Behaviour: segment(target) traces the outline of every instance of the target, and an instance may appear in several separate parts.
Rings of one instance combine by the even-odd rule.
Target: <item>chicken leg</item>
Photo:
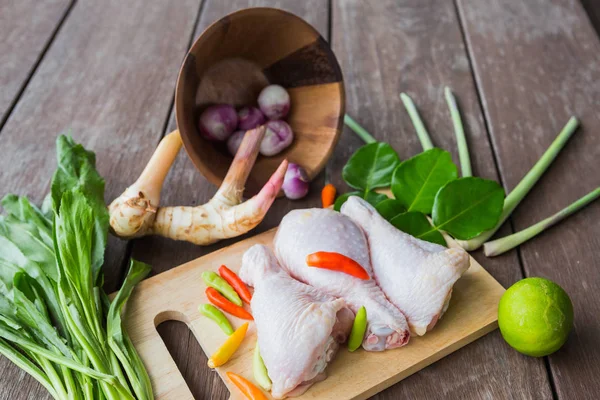
[[[362,199],[352,196],[342,207],[341,212],[349,217],[361,226],[367,236],[375,279],[386,295],[405,315],[412,332],[420,336],[433,328],[448,306],[454,284],[469,267],[470,261],[468,254],[463,249],[453,248],[448,249],[440,245],[420,240],[397,229],[382,217],[372,206]]]
[[[294,279],[281,269],[273,253],[264,245],[255,245],[244,253],[240,275],[241,279],[254,288],[251,306],[256,326],[260,351],[272,383],[272,396],[277,399],[289,396],[299,396],[314,383],[326,378],[325,368],[335,355],[341,343],[345,342],[352,326],[354,314],[347,308],[344,299],[336,299]]]
[[[381,351],[402,346],[408,342],[410,335],[405,317],[400,310],[389,301],[373,279],[363,280],[341,272],[309,267],[306,263],[306,256],[317,251],[335,252],[345,255],[358,263],[372,276],[372,271],[367,240],[360,227],[349,218],[333,210],[316,208],[290,211],[282,220],[274,241],[276,254],[282,266],[295,278],[310,285],[332,296],[344,298],[355,314],[362,305],[366,308],[368,325],[362,347],[369,351]]]

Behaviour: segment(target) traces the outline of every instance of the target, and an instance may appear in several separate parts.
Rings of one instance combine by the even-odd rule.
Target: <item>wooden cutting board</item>
[[[327,369],[328,379],[314,385],[299,399],[327,399],[332,400],[365,399],[392,385],[497,328],[497,306],[504,289],[481,265],[471,258],[471,267],[455,285],[449,308],[434,330],[423,337],[412,337],[408,346],[380,353],[372,353],[361,350],[351,353],[342,347],[334,360]],[[204,294],[205,287],[200,274],[207,270],[216,271],[222,263],[237,272],[240,266],[243,253],[251,246],[258,243],[271,246],[276,228],[187,263],[141,282],[134,291],[127,305],[126,327],[149,372],[157,399],[181,400],[194,399],[155,327],[165,320],[177,320],[186,323],[192,331],[206,354],[211,355],[227,337],[214,322],[199,314],[198,305],[208,302]],[[227,364],[216,370],[230,390],[232,399],[243,399],[242,395],[224,374],[228,371],[233,371],[253,381],[252,366],[252,355],[256,340],[256,327],[251,323],[246,337],[241,347]],[[235,329],[244,321],[229,316]]]

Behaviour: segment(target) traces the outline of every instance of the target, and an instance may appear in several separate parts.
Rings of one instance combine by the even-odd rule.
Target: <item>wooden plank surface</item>
[[[19,1],[9,0],[0,0],[0,58],[0,129],[19,96],[61,23],[68,12],[73,0],[50,0],[46,1],[26,0]]]
[[[179,1],[177,7],[161,2],[111,0],[107,1],[81,1],[75,5],[6,123],[0,135],[0,185],[3,193],[16,193],[31,196],[38,204],[48,191],[51,175],[55,168],[54,143],[57,134],[70,129],[75,139],[96,152],[98,168],[107,181],[107,200],[119,194],[134,178],[141,160],[146,160],[157,143],[169,114],[173,93],[173,83],[193,32],[195,18],[199,9],[199,0]],[[1,380],[0,399],[45,398],[47,393],[3,357],[0,361]],[[111,237],[107,251],[106,286],[108,291],[113,291],[121,275],[120,267],[125,249],[125,243]]]
[[[332,44],[344,73],[346,88],[347,112],[363,125],[378,139],[390,143],[404,160],[422,151],[409,119],[398,97],[399,92],[405,91],[414,99],[429,130],[434,144],[452,152],[454,160],[458,161],[452,125],[443,95],[444,85],[450,86],[458,97],[467,131],[475,175],[498,179],[457,18],[453,3],[444,0],[432,1],[388,1],[366,2],[356,1],[334,1],[333,13]],[[379,399],[414,398],[478,399],[483,398],[552,398],[543,362],[521,356],[505,344],[499,334],[495,332],[427,368],[375,397]],[[476,252],[475,257],[506,287],[522,277],[515,251],[496,259],[487,259]],[[330,172],[336,184],[341,187],[341,169],[351,153],[363,143],[346,128],[334,156]]]
[[[580,3],[566,0],[543,1],[497,0],[484,3],[476,0],[459,0],[459,6],[472,54],[479,87],[505,186],[509,189],[513,188],[536,160],[572,114],[579,117],[583,125],[545,175],[511,218],[516,229],[522,229],[560,209],[600,184],[597,168],[600,151],[600,43]],[[600,304],[598,300],[600,285],[598,250],[600,246],[600,203],[596,202],[583,211],[521,247],[520,252],[526,275],[547,277],[557,282],[570,294],[575,309],[575,328],[565,346],[548,359],[559,399],[596,398],[599,391],[600,355]]]
[[[222,241],[210,246],[196,246],[189,243],[172,241],[157,237],[149,237],[134,241],[133,256],[151,264],[153,268],[152,274],[156,274],[231,244],[242,239],[277,226],[284,215],[293,208],[320,206],[320,189],[323,185],[324,177],[323,173],[313,181],[311,193],[303,200],[291,201],[284,198],[277,199],[264,220],[256,229],[243,237]],[[185,324],[169,320],[158,327],[159,332],[196,399],[228,399],[229,392],[219,377],[206,366],[206,356]],[[232,1],[206,0],[193,38],[197,38],[211,23],[228,14],[237,10],[249,7],[274,7],[289,11],[302,17],[310,23],[326,38],[328,26],[328,2],[324,0],[297,1],[293,0],[238,0]],[[213,196],[217,188],[209,183],[197,170],[182,149],[166,180],[162,193],[161,204],[168,205],[186,205],[203,204]],[[174,112],[172,112],[167,133],[176,128]]]

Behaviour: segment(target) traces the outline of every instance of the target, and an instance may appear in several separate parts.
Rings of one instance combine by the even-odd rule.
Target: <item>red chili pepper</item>
[[[363,280],[368,280],[370,277],[366,270],[358,263],[352,259],[339,253],[331,252],[318,252],[307,255],[306,262],[310,267],[316,267],[345,273]]]
[[[228,378],[235,384],[245,397],[249,400],[268,400],[264,393],[248,380],[232,372],[227,372]]]
[[[252,296],[248,288],[235,272],[232,271],[223,264],[219,269],[219,273],[221,277],[231,285],[238,294],[248,305],[251,301]]]
[[[328,184],[323,187],[321,194],[322,202],[322,208],[326,208],[334,204],[335,200],[336,193],[336,189],[332,184]]]
[[[208,287],[205,292],[208,299],[211,303],[234,316],[244,319],[253,320],[253,318],[251,314],[243,308],[234,304],[228,300],[223,296],[215,289],[211,287]]]

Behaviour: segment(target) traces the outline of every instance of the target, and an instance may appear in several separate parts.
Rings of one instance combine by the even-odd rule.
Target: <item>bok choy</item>
[[[132,260],[124,286],[112,303],[102,288],[103,282],[102,267],[107,238],[109,218],[104,201],[104,181],[95,169],[95,155],[64,135],[57,139],[57,169],[53,177],[49,199],[41,209],[32,204],[27,198],[9,194],[1,201],[5,214],[0,216],[0,353],[6,357],[41,383],[55,399],[153,399],[152,390],[148,375],[121,322],[122,308],[132,289],[151,269],[148,265]]]

